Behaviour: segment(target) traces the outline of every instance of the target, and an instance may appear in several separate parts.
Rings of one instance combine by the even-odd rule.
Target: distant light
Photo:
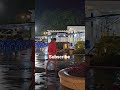
[[[68,28],[71,30],[72,30],[72,28]]]
[[[78,34],[74,34],[75,38],[77,35]]]
[[[38,29],[36,25],[35,27],[35,32],[37,32],[37,28]]]
[[[26,16],[21,16],[22,19],[26,18],[24,17]]]
[[[44,37],[47,39],[47,36]]]

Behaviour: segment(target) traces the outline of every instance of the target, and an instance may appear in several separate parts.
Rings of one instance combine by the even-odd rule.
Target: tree
[[[100,41],[98,42],[100,43],[96,43],[95,46],[95,52],[94,53],[98,56],[107,56],[105,55],[111,56],[112,54],[112,56],[120,53],[120,37],[118,36],[105,36],[107,37],[102,37]]]
[[[47,10],[44,12],[43,13],[40,17],[40,21],[41,19],[40,24],[41,27],[40,28],[41,30],[39,31],[44,31],[54,29],[58,30],[56,29],[66,29],[68,25],[84,25],[84,13],[81,13],[80,11],[73,9],[67,10],[63,10],[55,9],[57,10],[52,11],[54,10]]]
[[[77,41],[75,45],[74,55],[75,54],[84,54],[85,52],[85,42],[83,41]]]
[[[84,49],[85,47],[85,42],[83,41],[77,41],[75,45],[75,49],[77,50],[78,49]]]
[[[118,66],[116,67],[120,66],[120,58],[119,60],[120,56],[120,37],[118,36],[104,36],[106,37],[102,37],[99,42],[95,44],[95,49],[93,53],[94,53],[94,55],[90,62],[90,65],[93,65],[98,66],[96,65],[101,66]]]

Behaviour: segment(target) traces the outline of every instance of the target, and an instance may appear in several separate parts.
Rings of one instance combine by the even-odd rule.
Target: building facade
[[[48,44],[51,40],[51,38],[56,38],[56,42],[66,43],[64,45],[65,48],[69,48],[68,47],[72,49],[74,49],[74,44],[78,41],[85,41],[85,26],[67,26],[67,30],[47,30],[48,36]]]
[[[120,10],[118,8],[118,3],[120,2],[104,1],[104,6],[102,1],[86,1],[86,30],[85,34],[86,36],[86,40],[89,40],[90,42],[90,48],[88,48],[86,49],[86,53],[88,53],[93,47],[94,49],[95,43],[100,42],[98,41],[102,38],[100,37],[109,36],[120,36]],[[112,4],[112,8],[111,6]]]

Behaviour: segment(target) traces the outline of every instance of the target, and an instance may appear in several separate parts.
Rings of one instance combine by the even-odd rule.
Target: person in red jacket
[[[48,45],[48,61],[46,66],[46,70],[47,70],[48,64],[49,64],[51,60],[54,60],[55,68],[56,71],[57,67],[57,60],[56,59],[51,59],[50,56],[51,55],[52,56],[56,55],[57,51],[56,46],[56,38],[52,38],[54,39],[51,39],[51,41]]]

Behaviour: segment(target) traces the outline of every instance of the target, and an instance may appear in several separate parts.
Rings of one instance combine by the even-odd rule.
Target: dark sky
[[[55,9],[57,8],[62,9],[67,9],[74,8],[80,10],[82,10],[84,6],[84,0],[36,0],[36,7],[35,5],[36,9],[36,13],[38,14],[39,13],[40,14],[47,9]]]
[[[54,8],[52,9],[57,8],[79,8],[79,9],[83,6],[79,5],[81,4],[85,1],[83,0],[36,0],[36,6],[40,5],[38,6],[43,10],[47,8]]]
[[[35,0],[0,0],[0,24],[2,22],[6,22],[13,19],[18,13],[27,9],[31,9],[35,7],[34,4],[35,6]]]
[[[84,3],[85,0],[36,0],[36,2],[35,6],[36,4],[35,9],[35,16],[36,16],[35,20],[37,27],[39,25],[40,19],[39,18],[42,13],[48,9],[53,9],[51,10],[60,9],[61,10],[74,8],[75,9],[81,12],[83,11],[83,14],[85,10],[84,9],[85,6]]]

